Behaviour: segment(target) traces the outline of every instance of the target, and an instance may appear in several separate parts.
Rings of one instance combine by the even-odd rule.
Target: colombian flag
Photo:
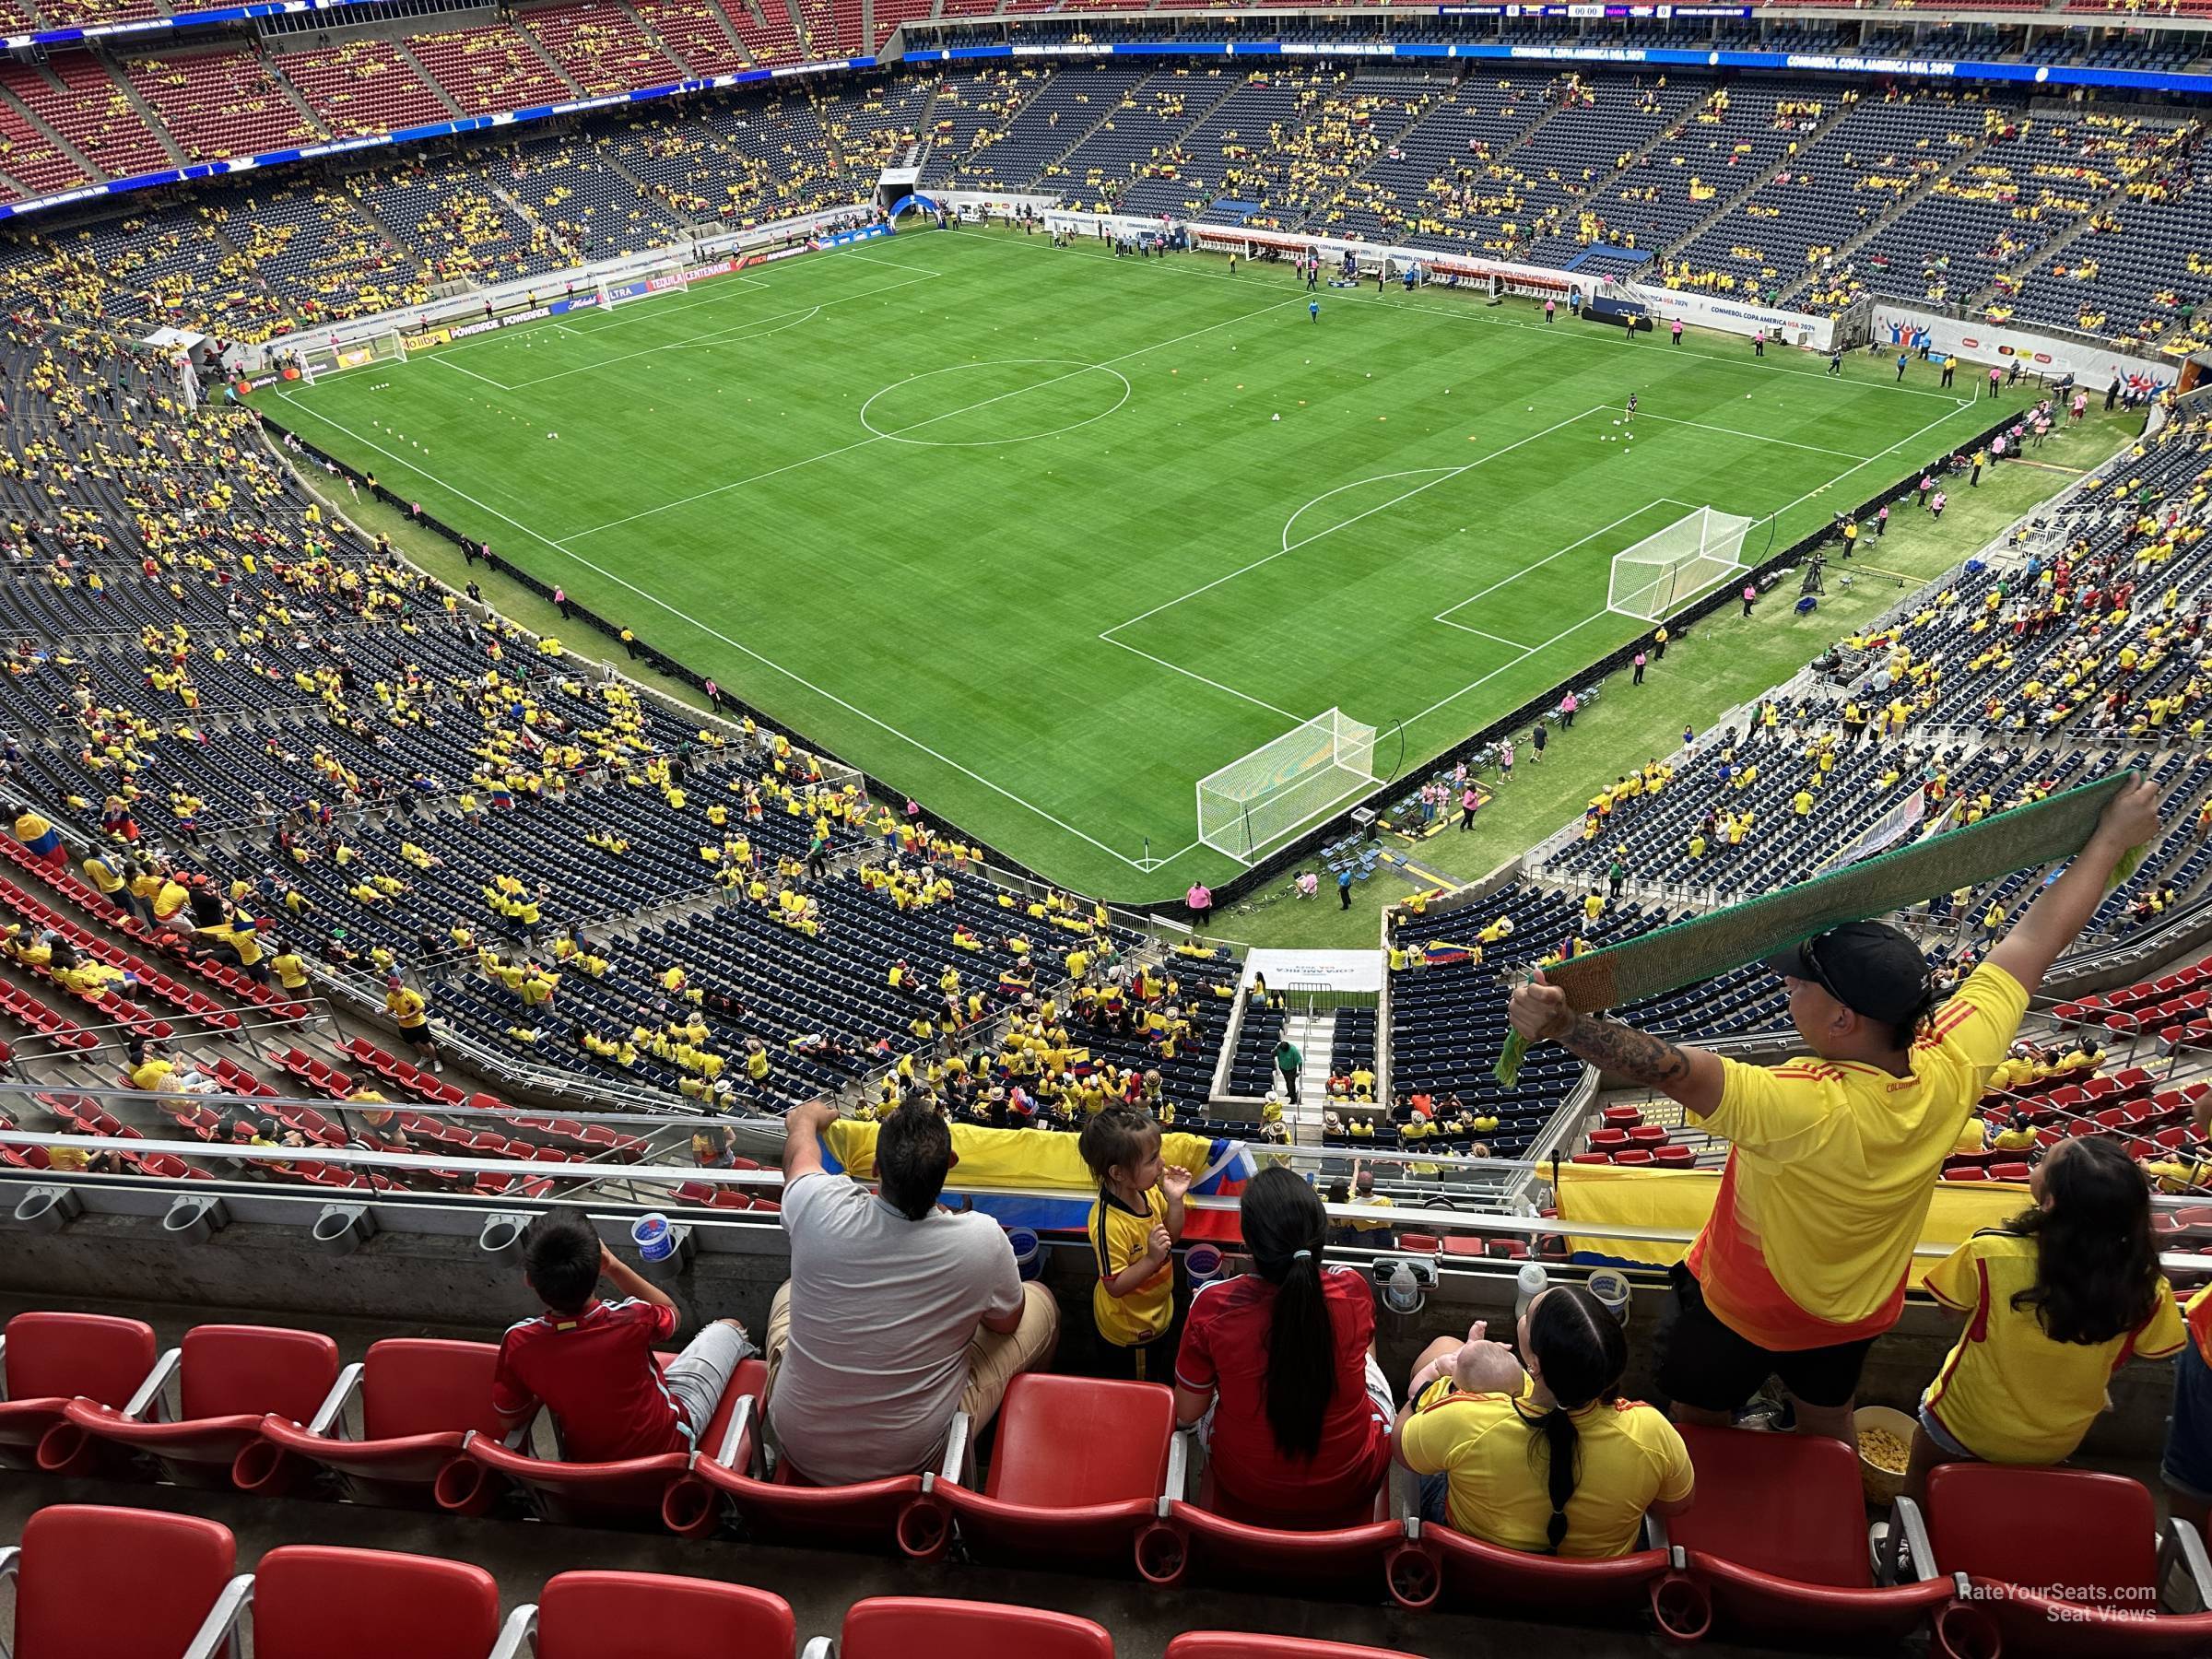
[[[1077,1135],[1051,1131],[1007,1130],[957,1123],[951,1128],[960,1182],[965,1187],[1018,1189],[999,1197],[985,1190],[974,1198],[974,1206],[1007,1226],[1024,1226],[1042,1231],[1083,1231],[1099,1188],[1079,1153]],[[1212,1197],[1235,1197],[1255,1169],[1243,1143],[1165,1130],[1162,1138],[1163,1159],[1192,1172],[1192,1194]],[[825,1167],[867,1180],[872,1177],[877,1123],[842,1118],[830,1126],[822,1139]],[[1236,1239],[1238,1223],[1233,1213],[1193,1211],[1187,1217],[1184,1238]]]

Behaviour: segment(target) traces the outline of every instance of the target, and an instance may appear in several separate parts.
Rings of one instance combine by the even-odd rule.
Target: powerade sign
[[[881,224],[871,224],[860,228],[840,231],[825,237],[814,239],[811,245],[818,249],[830,249],[890,236],[893,232],[891,226]]]

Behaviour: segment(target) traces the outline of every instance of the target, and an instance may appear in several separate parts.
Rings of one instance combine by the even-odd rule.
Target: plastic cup
[[[666,1260],[674,1253],[676,1239],[666,1217],[657,1212],[641,1217],[631,1227],[631,1236],[641,1258],[649,1263]]]

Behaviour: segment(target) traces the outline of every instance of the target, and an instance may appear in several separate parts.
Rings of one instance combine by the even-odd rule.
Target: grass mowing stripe
[[[1232,866],[1191,841],[1192,781],[1285,731],[1286,712],[1341,706],[1356,720],[1409,724],[1408,761],[1539,691],[1637,629],[1604,612],[1606,564],[1626,523],[1665,501],[1780,516],[1776,545],[1822,521],[1821,496],[1950,427],[1961,437],[1994,412],[1890,386],[1888,367],[1849,360],[1841,378],[1691,347],[1604,342],[1586,324],[1524,325],[1440,291],[1402,301],[1326,292],[1318,322],[1288,282],[1218,276],[1195,260],[1122,261],[965,232],[902,236],[897,258],[830,252],[631,307],[574,335],[529,325],[471,342],[466,366],[513,393],[407,363],[360,370],[287,395],[300,430],[470,535],[519,533],[523,562],[577,598],[1055,878],[1118,899],[1160,897]],[[1650,420],[1618,432],[1602,414],[1633,390]],[[910,441],[883,442],[858,416],[874,399],[883,425]],[[767,323],[819,308],[799,329]],[[1015,359],[1075,364],[1062,376]]]

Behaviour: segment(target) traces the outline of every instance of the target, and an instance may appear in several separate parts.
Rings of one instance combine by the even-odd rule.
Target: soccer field
[[[264,397],[277,419],[591,607],[1053,878],[1110,899],[1154,900],[1240,866],[1196,841],[1195,782],[1331,707],[1377,729],[1376,772],[1409,768],[1633,637],[1640,624],[1606,609],[1611,557],[1701,506],[1761,520],[1778,547],[1994,418],[1917,362],[1900,387],[1887,362],[1829,378],[1824,359],[1694,332],[1677,347],[1450,291],[1322,290],[1319,319],[1288,270],[1190,256],[1152,262],[995,234],[917,232],[775,264],[672,296],[505,330]],[[1771,537],[1761,522],[1744,553],[1755,560]]]

